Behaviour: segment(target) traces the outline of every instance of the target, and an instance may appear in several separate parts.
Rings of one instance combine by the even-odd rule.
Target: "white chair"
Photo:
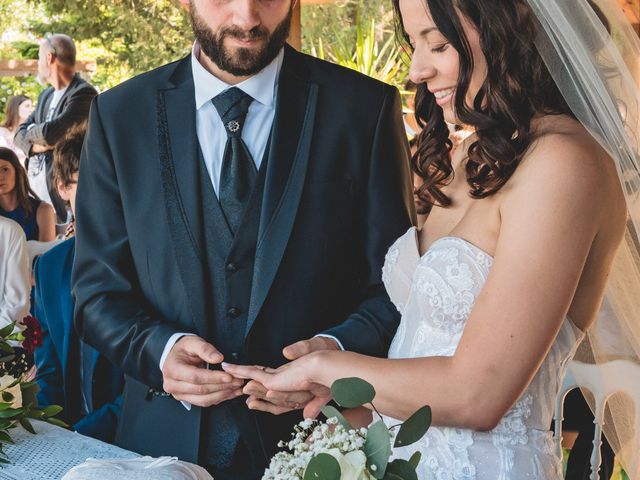
[[[634,403],[636,412],[635,425],[639,426],[640,410],[640,365],[626,360],[614,360],[597,366],[576,361],[571,361],[568,365],[564,381],[556,400],[554,419],[555,423],[555,444],[556,452],[561,458],[562,452],[561,442],[562,438],[561,433],[563,414],[563,403],[567,393],[576,388],[584,388],[591,392],[594,398],[596,411],[594,416],[595,430],[593,442],[594,446],[591,457],[591,480],[598,480],[601,461],[600,451],[602,431],[604,423],[606,405],[611,396],[617,393],[625,393]]]

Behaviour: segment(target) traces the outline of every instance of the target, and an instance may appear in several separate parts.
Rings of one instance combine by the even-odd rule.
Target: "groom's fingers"
[[[241,388],[236,390],[233,390],[218,392],[207,395],[174,395],[175,399],[180,401],[187,402],[193,405],[201,407],[208,407],[217,405],[221,403],[243,395]]]
[[[316,397],[309,402],[303,409],[303,418],[308,419],[314,419],[321,413],[321,408],[325,405],[331,400],[330,396],[326,397]]]
[[[244,386],[243,390],[245,394],[251,396],[255,396],[262,399],[266,398],[266,395],[268,391],[263,385],[258,382],[251,380]]]
[[[163,369],[163,376],[164,380],[174,380],[198,385],[205,384],[230,384],[235,380],[233,376],[225,372],[210,370],[200,367],[195,367],[191,365],[173,362],[169,365],[167,361]]]
[[[197,384],[169,379],[165,379],[163,386],[164,391],[173,395],[183,395],[187,394],[192,395],[207,395],[218,392],[241,389],[243,385],[243,380],[235,380],[230,383],[200,384]]]
[[[283,350],[283,354],[286,359],[292,361],[315,351],[324,350],[338,350],[339,347],[335,340],[325,337],[318,337],[320,336],[309,339],[300,341],[288,346]]]
[[[177,356],[183,354],[193,358],[194,357],[199,359],[203,362],[211,364],[220,364],[224,359],[223,355],[212,345],[199,337],[190,335],[183,337],[177,342],[170,352],[167,361],[174,354]]]
[[[247,400],[247,405],[249,409],[254,410],[266,412],[275,415],[279,415],[290,412],[296,409],[293,405],[291,408],[284,406],[279,406],[259,399],[255,397],[249,397]]]

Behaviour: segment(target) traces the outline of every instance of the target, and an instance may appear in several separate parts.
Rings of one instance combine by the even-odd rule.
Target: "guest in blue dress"
[[[0,147],[0,215],[15,221],[22,227],[28,240],[37,240],[43,242],[55,240],[55,214],[52,206],[39,200],[36,194],[29,187],[27,175],[16,154],[10,148]]]

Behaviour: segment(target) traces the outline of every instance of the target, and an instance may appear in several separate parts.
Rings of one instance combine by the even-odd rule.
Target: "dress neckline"
[[[448,240],[456,240],[463,243],[469,247],[493,261],[494,257],[476,245],[462,237],[453,235],[445,235],[433,241],[425,251],[424,254],[420,255],[419,232],[418,228],[416,226],[412,226],[409,231],[413,230],[414,236],[414,240],[413,245],[418,259],[422,259],[440,242]],[[569,323],[578,341],[587,334],[567,315],[565,318],[568,321],[563,323]]]
[[[462,237],[453,235],[446,235],[439,238],[433,241],[425,251],[424,254],[420,254],[420,249],[419,236],[420,230],[414,226],[410,228],[414,230],[414,242],[415,250],[417,255],[420,259],[427,255],[433,248],[437,243],[447,240],[457,240],[472,248],[492,260],[493,260],[493,256],[488,253],[476,245]]]

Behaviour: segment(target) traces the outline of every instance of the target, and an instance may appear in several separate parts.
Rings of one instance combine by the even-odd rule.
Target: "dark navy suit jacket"
[[[75,431],[110,443],[114,440],[120,405],[123,380],[121,373],[93,348],[85,346],[84,351],[89,357],[83,375],[90,379],[91,391],[84,392],[91,403],[90,413],[84,417],[82,413],[82,396],[79,370],[75,370],[80,363],[78,353],[80,342],[73,326],[73,312],[74,304],[71,294],[70,279],[75,247],[75,239],[70,239],[55,247],[40,257],[35,267],[35,314],[41,325],[44,337],[42,347],[36,349],[37,382],[41,388],[38,397],[38,405],[45,406],[53,404],[63,406],[63,419],[72,425]]]

